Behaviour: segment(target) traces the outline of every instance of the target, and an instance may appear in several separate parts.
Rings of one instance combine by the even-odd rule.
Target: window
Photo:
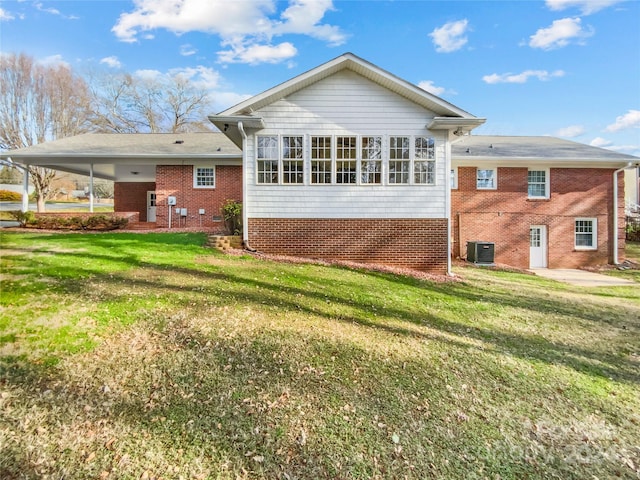
[[[457,189],[458,187],[458,172],[457,168],[452,168],[450,171],[450,188],[453,189]]]
[[[476,189],[496,189],[497,184],[496,179],[496,169],[477,169],[477,178]]]
[[[331,136],[321,137],[311,136],[311,184],[327,184],[331,183],[331,166],[332,162],[331,151]]]
[[[409,184],[410,154],[410,142],[408,137],[390,137],[389,156],[389,184]]]
[[[415,137],[415,144],[414,177],[414,183],[419,184],[426,184],[435,185],[435,140],[431,137]]]
[[[283,183],[286,184],[301,184],[304,182],[303,167],[303,136],[284,136],[282,139],[282,161]]]
[[[194,188],[215,188],[215,166],[194,166]]]
[[[597,219],[593,218],[579,218],[575,220],[575,248],[582,250],[593,250],[597,249]]]
[[[362,137],[362,144],[361,179],[361,183],[366,184],[381,184],[382,158],[382,137],[376,136],[374,137]]]
[[[548,182],[547,180],[548,176],[546,170],[528,170],[528,198],[548,198]]]
[[[356,137],[336,137],[336,183],[353,184],[357,183],[356,162]]]
[[[257,136],[257,179],[258,183],[270,184],[274,183],[278,183],[278,140],[277,136]]]

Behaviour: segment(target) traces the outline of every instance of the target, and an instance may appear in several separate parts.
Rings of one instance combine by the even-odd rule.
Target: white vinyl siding
[[[445,133],[426,131],[426,124],[435,114],[347,69],[328,77],[253,113],[263,119],[267,127],[254,134],[249,133],[246,147],[247,209],[251,218],[447,218],[446,196],[449,174],[445,155],[447,151]],[[256,141],[262,136],[303,136],[305,184],[270,185],[259,182]],[[433,169],[432,174],[433,184],[414,185],[412,168],[409,183],[390,184],[389,179],[389,146],[391,137],[409,137],[412,148],[416,137],[433,137]],[[360,168],[362,149],[361,140],[366,137],[382,137],[382,166],[379,184],[362,184]],[[318,163],[328,151],[332,152],[332,176],[330,184],[318,179],[329,180],[324,163]],[[328,149],[323,149],[314,138],[330,138]]]

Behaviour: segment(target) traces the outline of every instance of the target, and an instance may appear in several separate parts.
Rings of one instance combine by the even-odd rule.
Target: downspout
[[[451,231],[451,182],[450,178],[451,166],[451,145],[449,137],[447,133],[445,152],[445,182],[446,186],[445,195],[445,208],[447,224],[447,267],[446,274],[449,276],[453,276],[451,269],[452,265],[451,258],[452,254]]]
[[[92,162],[90,165],[90,171],[89,180],[90,178],[89,187],[89,212],[92,213],[94,212],[94,166]]]
[[[631,161],[626,166],[618,169],[613,172],[613,265],[619,265],[618,248],[618,180],[618,174],[623,171],[635,166]],[[640,164],[635,164],[636,168]]]
[[[248,240],[248,222],[247,199],[247,168],[246,164],[247,146],[247,136],[245,130],[244,130],[242,121],[238,121],[237,126],[242,138],[242,192],[243,197],[242,200],[242,220],[243,242],[244,248],[249,251],[254,252],[257,251],[250,247]]]
[[[29,194],[28,190],[29,184],[29,172],[28,167],[16,164],[12,161],[11,157],[7,157],[6,160],[0,160],[0,164],[19,169],[23,171],[23,182],[22,201],[21,210],[24,214],[28,211],[29,201]]]

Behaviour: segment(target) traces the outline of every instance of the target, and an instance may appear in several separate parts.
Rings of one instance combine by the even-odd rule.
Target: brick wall
[[[187,227],[219,228],[224,230],[224,223],[221,219],[221,206],[228,199],[242,202],[242,166],[223,166],[217,165],[215,171],[215,180],[216,188],[193,188],[193,166],[156,166],[156,220],[158,227],[167,227],[169,222],[169,215],[167,197],[176,196],[177,203],[172,212],[172,228]],[[180,218],[175,212],[175,207],[187,208],[187,218]],[[204,209],[206,213],[200,217],[199,209]]]
[[[498,189],[491,191],[476,191],[476,167],[459,167],[458,172],[458,190],[452,190],[452,218],[453,256],[466,257],[466,242],[475,240],[495,242],[495,261],[523,268],[529,268],[529,225],[546,225],[548,234],[548,267],[553,268],[569,268],[608,263],[613,259],[612,244],[610,240],[613,221],[610,213],[613,209],[612,169],[573,169],[551,168],[550,173],[550,199],[532,200],[527,198],[527,168],[498,168]],[[574,222],[577,217],[597,218],[598,230],[598,249],[594,251],[574,250]],[[624,193],[619,194],[619,256],[624,259]],[[622,192],[623,178],[619,176],[619,192]]]
[[[341,260],[388,265],[415,269],[443,274],[447,269],[447,219],[287,219],[283,218],[269,219],[249,218],[249,242],[251,247],[266,253],[325,259]]]
[[[155,182],[114,182],[114,212],[139,212],[140,221],[147,222],[147,191],[151,191],[155,190]]]

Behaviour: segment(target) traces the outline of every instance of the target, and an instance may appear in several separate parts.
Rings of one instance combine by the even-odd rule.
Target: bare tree
[[[207,91],[198,87],[188,78],[180,74],[174,75],[158,75],[150,78],[135,76],[125,73],[107,75],[105,74],[95,76],[90,80],[93,105],[92,123],[98,131],[120,133],[149,133],[199,131],[211,131],[210,125],[206,120],[211,107],[210,97]]]
[[[89,97],[86,82],[64,65],[48,66],[38,64],[33,58],[26,55],[5,54],[0,56],[0,148],[7,149],[23,148],[47,141],[86,132],[88,127]],[[39,213],[45,210],[45,202],[57,193],[51,186],[55,175],[54,171],[41,167],[29,166],[28,170],[37,195],[37,209]]]

